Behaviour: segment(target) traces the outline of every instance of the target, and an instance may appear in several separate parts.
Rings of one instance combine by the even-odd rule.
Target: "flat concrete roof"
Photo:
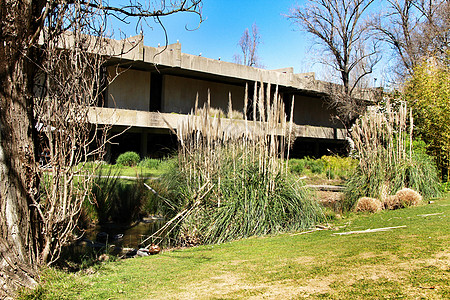
[[[181,44],[179,42],[165,46],[156,47],[144,46],[144,37],[139,35],[122,40],[108,40],[111,46],[108,54],[112,56],[108,64],[134,68],[144,70],[149,70],[166,74],[175,75],[239,85],[245,85],[245,83],[261,82],[268,83],[279,86],[280,91],[292,93],[300,93],[310,95],[322,96],[330,93],[330,91],[339,89],[342,86],[336,84],[315,79],[314,72],[307,73],[293,74],[293,68],[287,68],[276,70],[269,70],[237,64],[215,59],[183,53]],[[371,101],[374,97],[374,92],[370,89],[358,90],[356,94],[358,98]]]

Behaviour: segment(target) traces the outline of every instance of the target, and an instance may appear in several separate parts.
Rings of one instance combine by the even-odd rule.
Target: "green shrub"
[[[441,191],[445,193],[450,192],[450,181],[442,183],[440,189],[441,187]]]
[[[140,167],[152,169],[158,169],[162,163],[163,162],[159,159],[147,158],[145,158],[139,162],[138,166]]]
[[[289,168],[291,172],[298,174],[303,174],[305,167],[305,160],[303,159],[290,159],[289,162]]]
[[[315,174],[319,174],[323,173],[324,169],[324,162],[319,159],[315,159],[307,157],[306,158],[298,159],[290,159],[289,162],[289,167],[290,171],[299,174],[308,174],[310,173]]]
[[[349,157],[329,156],[324,156],[319,159],[308,158],[308,157],[301,159],[289,159],[289,168],[291,172],[298,174],[324,174],[330,179],[338,178],[346,180],[354,171],[358,163],[357,160]]]
[[[355,159],[350,157],[328,156],[324,156],[319,160],[323,161],[326,172],[328,178],[333,179],[337,177],[345,180],[349,178],[354,172],[359,162]]]
[[[120,154],[116,161],[117,166],[118,165],[125,166],[135,166],[139,163],[140,159],[139,155],[135,152],[130,151]]]
[[[324,171],[325,163],[320,159],[315,159],[307,158],[306,161],[306,167],[310,169],[312,174],[319,174],[324,173]]]

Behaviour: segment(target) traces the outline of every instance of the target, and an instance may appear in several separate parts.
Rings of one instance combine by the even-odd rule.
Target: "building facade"
[[[111,40],[112,49],[121,53],[120,55],[111,55],[104,67],[104,72],[109,82],[106,88],[102,103],[90,111],[89,118],[91,123],[112,125],[111,134],[116,134],[128,129],[123,133],[116,137],[110,149],[110,160],[114,160],[120,153],[127,151],[137,151],[142,157],[166,155],[176,148],[176,137],[170,134],[169,127],[176,128],[176,123],[195,107],[196,98],[200,107],[210,98],[210,106],[227,112],[230,100],[234,110],[243,112],[245,92],[247,86],[249,102],[252,101],[255,84],[259,87],[264,86],[265,92],[269,86],[271,95],[277,89],[286,106],[286,111],[290,111],[292,98],[294,101],[294,131],[297,138],[292,152],[292,156],[320,156],[332,152],[340,152],[346,145],[346,132],[342,125],[331,117],[336,113],[324,101],[331,84],[315,79],[314,73],[294,74],[292,68],[277,70],[266,70],[188,54],[182,53],[180,43],[156,48],[143,45],[143,40],[141,35],[121,41]]]

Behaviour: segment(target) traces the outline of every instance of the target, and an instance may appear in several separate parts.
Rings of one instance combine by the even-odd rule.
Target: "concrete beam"
[[[187,118],[187,115],[167,113],[149,112],[121,109],[96,107],[90,109],[88,113],[88,121],[94,124],[105,124],[119,126],[126,126],[152,129],[176,129],[178,124]],[[328,127],[301,125],[294,125],[293,129],[296,137],[335,140],[344,140],[346,135],[344,129]],[[241,120],[221,119],[226,124],[237,124],[245,127],[245,121]],[[247,126],[253,126],[253,121],[248,121]]]

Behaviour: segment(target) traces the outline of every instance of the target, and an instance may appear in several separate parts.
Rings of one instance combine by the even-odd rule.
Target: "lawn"
[[[285,299],[309,297],[316,299],[450,299],[450,195],[431,204],[394,211],[385,211],[375,214],[353,214],[329,224],[335,230],[323,230],[305,234],[289,233],[273,236],[251,238],[224,244],[169,251],[154,256],[106,262],[77,273],[68,274],[54,269],[43,270],[41,287],[32,295],[44,299],[228,299],[254,298]],[[333,235],[337,233],[395,226],[407,226],[389,231],[344,235]]]
[[[102,165],[101,168],[101,172],[106,175],[109,174],[117,176],[132,177],[137,177],[137,176],[146,178],[150,177],[155,178],[161,175],[165,170],[164,168],[153,168],[136,166],[136,167],[123,166],[113,165]]]

